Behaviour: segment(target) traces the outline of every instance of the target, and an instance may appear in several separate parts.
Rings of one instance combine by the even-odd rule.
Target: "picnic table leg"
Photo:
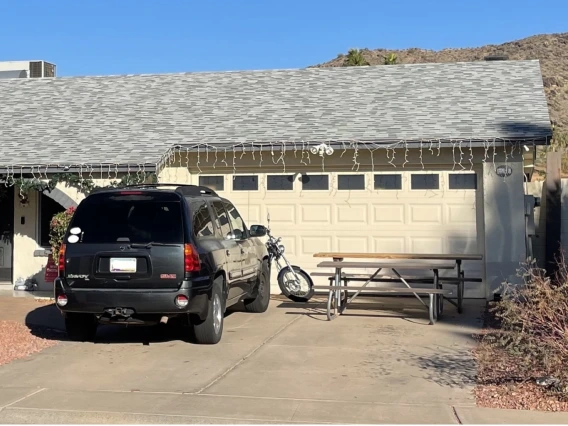
[[[412,288],[406,281],[398,272],[395,268],[390,268],[398,277],[406,286],[407,288],[412,289]],[[418,300],[425,306],[427,307],[423,300],[415,293],[413,293]]]
[[[429,296],[429,315],[430,323],[428,324],[432,325],[435,324],[436,320],[436,315],[435,310],[437,309],[435,306],[435,301],[434,294],[430,293]]]
[[[443,294],[438,294],[440,295],[436,295],[435,299],[436,299],[437,318],[439,318],[443,312],[444,296]],[[439,280],[439,272],[438,268],[433,270],[434,274],[434,288],[437,289],[442,289],[442,285]]]
[[[327,309],[327,318],[329,322],[337,317],[337,303],[335,302],[335,298],[336,294],[334,288],[330,288],[328,296]],[[333,314],[332,312],[333,309]]]
[[[461,270],[461,260],[457,260],[456,262],[457,266],[457,274],[459,281],[458,279],[457,288],[457,309],[460,314],[463,312],[463,302],[464,288],[465,284],[463,280],[464,278],[464,271]]]

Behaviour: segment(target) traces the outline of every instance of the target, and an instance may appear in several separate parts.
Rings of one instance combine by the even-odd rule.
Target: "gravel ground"
[[[488,312],[485,318],[485,327],[479,337],[480,342],[474,353],[478,364],[477,379],[477,385],[474,391],[477,405],[481,407],[546,411],[568,411],[568,401],[560,395],[548,391],[535,383],[536,377],[543,376],[542,372],[536,371],[532,372],[531,377],[522,377],[516,369],[516,364],[515,360],[498,347],[481,339],[481,337],[489,334],[499,326]]]
[[[55,345],[59,342],[55,338],[60,334],[56,332],[39,328],[34,329],[34,333],[25,325],[15,321],[0,321],[0,366],[8,363],[17,359],[21,359]],[[38,337],[33,334],[38,334],[46,338]]]

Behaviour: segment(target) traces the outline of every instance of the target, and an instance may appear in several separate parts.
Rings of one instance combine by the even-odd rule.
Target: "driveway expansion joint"
[[[208,384],[193,394],[195,395],[199,395],[201,394],[219,381],[235,369],[260,349],[293,324],[301,318],[302,318],[302,315],[299,315],[283,326],[279,329],[273,334],[266,339],[250,352]]]

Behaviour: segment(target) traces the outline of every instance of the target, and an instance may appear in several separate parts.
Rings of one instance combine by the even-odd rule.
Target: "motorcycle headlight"
[[[285,251],[285,247],[283,245],[279,245],[278,248],[281,253],[284,253]]]

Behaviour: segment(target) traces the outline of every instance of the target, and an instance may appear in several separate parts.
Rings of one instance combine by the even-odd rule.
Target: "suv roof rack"
[[[169,187],[175,187],[175,191],[185,196],[196,196],[201,195],[218,196],[216,192],[211,189],[207,187],[195,185],[184,184],[162,183],[153,183],[151,184],[139,184],[127,185],[117,189],[128,188],[146,188]]]

